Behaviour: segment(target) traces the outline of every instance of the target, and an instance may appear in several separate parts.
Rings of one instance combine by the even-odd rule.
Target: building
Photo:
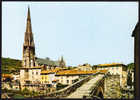
[[[57,78],[55,76],[57,72],[61,70],[60,68],[56,68],[52,70],[45,70],[41,71],[41,83],[44,84],[49,84],[54,85],[57,80]]]
[[[139,88],[140,88],[139,84],[140,78],[139,80],[140,72],[140,56],[139,56],[140,54],[139,50],[140,52],[140,33],[139,35],[140,29],[140,24],[138,20],[138,23],[136,25],[134,31],[133,29],[132,37],[134,37],[134,59],[135,73],[134,71],[135,74],[134,75],[135,79],[136,83],[135,81],[136,85],[135,83],[136,87],[135,90],[136,88],[136,96],[135,94],[136,98],[140,98],[140,94],[139,96],[140,92]]]
[[[11,75],[13,76],[13,80],[20,80],[20,75],[18,74],[16,75]]]
[[[2,74],[2,79],[1,77],[2,82],[5,81],[9,81],[13,79],[13,75],[11,74]]]
[[[44,58],[36,58],[36,62],[38,65],[39,66],[43,66],[43,69],[41,70],[47,70],[54,69],[59,67],[59,61],[54,61],[47,57],[48,58],[42,59]]]
[[[23,49],[23,53],[22,68],[20,70],[20,79],[21,87],[23,88],[30,84],[32,85],[36,83],[37,81],[39,84],[40,80],[41,67],[36,66],[35,63],[35,46],[33,36],[31,24],[30,9],[28,6],[27,20],[26,29],[24,40]]]
[[[110,64],[102,64],[96,65],[95,64],[94,69],[99,70],[108,70],[111,75],[120,75],[120,83],[122,87],[126,86],[127,82],[127,66],[123,64],[117,63],[114,63]]]
[[[92,66],[91,68],[90,64],[82,64],[84,65],[80,65],[76,68],[75,69],[84,71],[88,71],[92,70]]]
[[[66,68],[66,64],[63,58],[63,56],[61,56],[61,58],[59,62],[59,67],[62,68]]]
[[[99,72],[100,71],[95,70],[87,71],[82,71],[73,69],[71,70],[65,70],[57,72],[55,76],[56,76],[59,82],[60,83],[65,85],[69,85],[74,83],[75,82],[88,75],[92,75]]]

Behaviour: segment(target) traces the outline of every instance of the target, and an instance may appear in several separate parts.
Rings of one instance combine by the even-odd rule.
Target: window
[[[38,72],[36,72],[36,75],[38,75]]]
[[[24,60],[24,66],[26,66],[26,60]]]
[[[31,66],[33,66],[33,60],[31,60]]]
[[[28,69],[26,69],[25,72],[28,72]]]
[[[67,80],[67,83],[69,83],[69,80]]]

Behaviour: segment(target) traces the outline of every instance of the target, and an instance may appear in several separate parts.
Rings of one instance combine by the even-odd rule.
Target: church
[[[39,89],[39,85],[41,82],[40,83],[41,77],[41,71],[53,68],[54,70],[57,66],[58,69],[58,67],[64,69],[62,68],[66,68],[66,65],[64,60],[62,56],[60,60],[60,61],[57,62],[57,65],[55,61],[53,61],[47,60],[49,61],[44,64],[42,63],[40,66],[39,59],[38,60],[36,56],[35,58],[35,47],[34,40],[33,36],[31,23],[30,8],[28,7],[27,19],[26,30],[24,38],[23,51],[22,64],[22,68],[20,70],[20,81],[21,89],[24,89],[25,87],[31,89],[36,89],[38,87]]]

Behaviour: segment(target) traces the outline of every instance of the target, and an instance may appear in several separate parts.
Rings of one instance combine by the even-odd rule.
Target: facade
[[[13,76],[13,80],[20,80],[20,75],[11,75]]]
[[[117,63],[113,63],[111,64],[101,64],[94,66],[94,69],[99,70],[108,70],[111,75],[120,75],[120,83],[121,87],[124,87],[127,83],[127,69],[126,65]]]
[[[140,98],[139,93],[140,95],[140,91],[139,88],[140,88],[139,84],[140,78],[139,80],[140,72],[140,55],[139,57],[140,53],[139,50],[140,52],[140,33],[139,35],[140,29],[140,25],[139,20],[137,24],[138,25],[136,25],[132,35],[133,38],[134,36],[134,62],[135,70],[134,74],[135,72],[134,76],[136,79],[135,78],[136,84],[135,83],[136,87],[135,90],[136,88],[136,98]]]
[[[60,68],[55,68],[57,69],[49,70],[45,70],[41,71],[41,83],[44,84],[54,84],[52,83],[57,81],[57,78],[55,76],[57,72],[61,70]]]
[[[65,70],[57,72],[56,75],[55,75],[58,80],[59,83],[63,84],[68,85],[72,84],[77,81],[83,77],[88,75],[92,75],[98,72],[98,71],[95,70],[87,71],[74,70],[76,69],[72,70]]]
[[[92,67],[88,64],[83,64],[85,65],[80,65],[76,68],[77,70],[88,71],[92,70]]]
[[[79,79],[79,75],[75,75],[77,74],[73,75],[59,75],[61,76],[57,75],[56,76],[59,81],[58,82],[65,85],[69,85],[75,83],[73,82]]]

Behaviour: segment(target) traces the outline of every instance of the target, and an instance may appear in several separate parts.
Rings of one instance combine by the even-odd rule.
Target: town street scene
[[[39,99],[62,98],[69,99],[67,98],[107,99],[134,99],[135,83],[134,73],[135,71],[135,61],[137,61],[136,53],[134,52],[137,47],[137,37],[139,25],[138,18],[138,2],[2,2],[2,45],[1,84],[1,95],[2,99],[26,99],[35,98]]]

